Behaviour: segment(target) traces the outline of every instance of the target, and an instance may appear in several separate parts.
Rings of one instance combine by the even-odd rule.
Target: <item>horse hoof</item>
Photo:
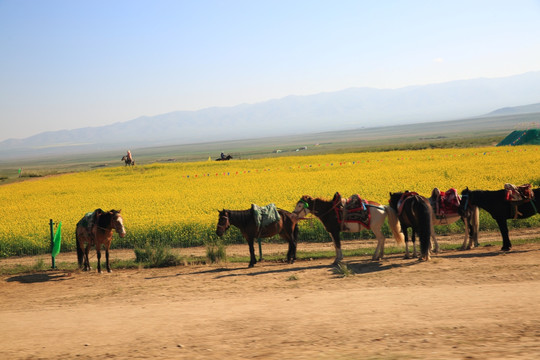
[[[253,268],[254,266],[254,264],[250,264],[249,263],[248,268]]]
[[[111,269],[107,269],[107,272],[110,273],[113,271]]]
[[[506,252],[511,251],[511,247],[503,247],[502,246],[501,251],[505,251]]]

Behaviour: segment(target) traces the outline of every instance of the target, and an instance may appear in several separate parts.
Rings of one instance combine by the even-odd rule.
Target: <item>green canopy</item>
[[[502,146],[509,145],[513,146],[518,145],[540,145],[540,129],[531,129],[527,130],[516,130],[511,133],[496,146]]]

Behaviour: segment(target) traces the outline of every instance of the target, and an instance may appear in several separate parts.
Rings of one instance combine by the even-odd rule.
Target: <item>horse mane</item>
[[[98,226],[105,229],[109,226],[110,226],[112,218],[117,214],[121,212],[113,209],[109,211],[103,211],[98,218]]]
[[[224,210],[226,209],[222,210],[228,213],[229,221],[232,225],[233,221],[235,224],[242,225],[246,225],[250,221],[253,219],[251,209],[245,210]]]

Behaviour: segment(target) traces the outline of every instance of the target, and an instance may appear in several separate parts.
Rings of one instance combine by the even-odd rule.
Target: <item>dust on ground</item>
[[[111,273],[51,271],[0,277],[0,352],[5,359],[148,359],[460,359],[531,359],[540,357],[540,243],[516,245],[510,253],[499,252],[499,246],[485,245],[487,237],[481,234],[482,247],[466,251],[448,250],[425,262],[403,259],[403,254],[387,255],[383,261],[371,261],[370,256],[346,257],[344,262],[354,275],[344,276],[330,266],[332,259],[301,261],[291,264],[264,261],[249,269],[246,264],[195,265],[158,269],[118,270]],[[234,249],[247,253],[247,244]],[[71,262],[76,254],[62,254]],[[113,249],[111,256],[115,258],[122,253]],[[307,244],[299,244],[299,250],[306,250]],[[284,253],[286,244],[277,244]],[[510,237],[516,240],[517,230]],[[270,253],[270,246],[262,248]]]

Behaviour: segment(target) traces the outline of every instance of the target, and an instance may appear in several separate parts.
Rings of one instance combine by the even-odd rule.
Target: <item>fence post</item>
[[[53,226],[54,224],[52,219],[51,218],[49,223],[50,227],[50,240],[51,248],[50,246],[51,251],[52,267],[52,269],[55,269],[55,258],[56,257],[52,256],[52,252],[54,245],[54,235]]]

